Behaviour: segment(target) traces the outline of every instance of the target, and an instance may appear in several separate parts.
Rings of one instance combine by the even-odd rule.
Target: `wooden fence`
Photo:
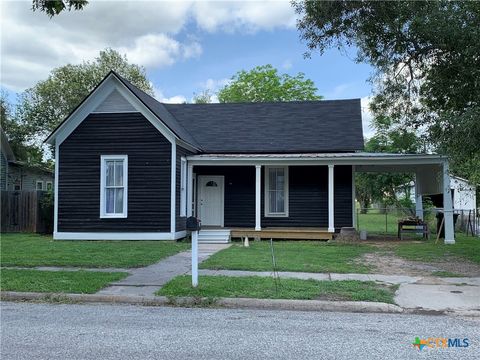
[[[0,206],[0,232],[23,232],[52,233],[53,215],[53,205],[46,198],[48,192],[42,191],[1,191]]]

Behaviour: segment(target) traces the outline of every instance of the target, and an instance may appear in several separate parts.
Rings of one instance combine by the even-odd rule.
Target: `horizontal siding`
[[[211,166],[213,167],[194,167],[194,172],[198,175],[221,175],[225,176],[225,196],[224,201],[225,205],[224,214],[224,227],[255,227],[255,167],[251,166],[229,167]]]
[[[23,166],[14,165],[14,166],[9,165],[8,169],[7,186],[7,190],[15,190],[15,185],[19,185],[22,191],[36,191],[36,181],[43,181],[44,190],[46,190],[46,181],[54,183],[54,179],[53,174],[51,174]]]
[[[186,229],[186,217],[180,217],[180,208],[181,186],[181,157],[185,157],[194,153],[187,150],[182,147],[177,145],[176,150],[176,209],[176,231],[181,231]],[[188,187],[188,178],[187,180],[187,189]]]
[[[334,181],[335,185],[334,188],[334,224],[336,229],[338,230],[342,227],[351,227],[353,222],[352,205],[352,166],[335,166],[334,171]]]
[[[261,202],[261,227],[328,227],[328,166],[289,166],[289,217],[264,217],[264,168],[262,167]],[[216,167],[195,167],[194,172],[198,175],[225,175],[225,227],[255,227],[255,166],[231,167]],[[335,227],[350,226],[352,222],[351,189],[351,166],[336,166],[335,171],[335,223]]]
[[[170,232],[170,222],[171,144],[150,122],[139,113],[114,113],[110,114],[90,114],[60,146],[59,159],[59,171],[58,232],[118,232],[122,231],[133,232]],[[119,155],[128,154],[128,217],[124,219],[100,219],[100,156],[110,154]]]
[[[262,167],[262,201],[261,205],[262,217],[262,227],[328,227],[328,167],[324,166],[289,166],[289,217],[264,217],[264,180],[265,172]]]
[[[1,152],[0,155],[0,190],[6,190],[7,188],[7,179],[8,163],[6,158],[3,152]]]

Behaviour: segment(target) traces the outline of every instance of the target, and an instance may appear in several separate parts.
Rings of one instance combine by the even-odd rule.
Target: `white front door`
[[[199,215],[202,226],[224,226],[224,176],[198,176],[198,203]]]

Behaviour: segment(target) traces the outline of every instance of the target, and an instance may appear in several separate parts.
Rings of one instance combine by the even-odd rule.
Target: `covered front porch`
[[[289,239],[329,239],[343,227],[355,227],[355,172],[364,171],[393,172],[415,172],[416,178],[417,198],[423,194],[444,193],[445,231],[445,243],[454,243],[453,215],[447,159],[439,155],[350,153],[323,153],[319,154],[235,154],[195,155],[187,156],[187,216],[195,216],[201,219],[204,231],[223,231],[223,237],[280,238]],[[422,202],[417,200],[417,214],[421,219],[423,215]]]

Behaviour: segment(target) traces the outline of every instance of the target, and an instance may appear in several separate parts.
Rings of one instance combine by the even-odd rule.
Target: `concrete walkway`
[[[191,251],[186,251],[166,258],[156,263],[146,267],[127,270],[131,274],[124,279],[115,283],[110,284],[107,288],[101,290],[96,294],[103,295],[122,295],[147,296],[152,295],[162,286],[176,276],[188,273],[191,269]],[[232,244],[199,244],[199,262],[202,262],[215,253],[230,246]]]
[[[412,284],[402,284],[396,294],[395,301],[399,306],[409,309],[421,309],[435,311],[468,311],[475,310],[480,312],[480,287],[468,285],[434,285]]]

